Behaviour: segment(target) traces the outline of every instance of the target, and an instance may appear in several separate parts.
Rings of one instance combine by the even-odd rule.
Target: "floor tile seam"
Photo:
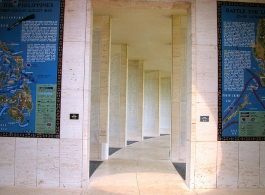
[[[108,159],[108,162],[117,161],[126,161],[124,160],[129,161],[136,161],[136,162],[139,160],[135,160],[124,158],[125,159],[119,158],[112,158]]]
[[[118,159],[116,162],[116,160],[112,162],[109,162],[108,165],[113,164],[135,164],[138,162],[133,160],[135,159],[131,159],[127,160],[127,159],[123,161],[122,158],[119,162]]]
[[[0,192],[9,187],[6,186],[0,186]]]
[[[123,150],[129,150],[136,149],[134,150],[138,149],[136,150],[143,149],[147,149],[147,148],[151,150],[153,150],[157,148],[169,148],[167,147],[156,147],[150,148],[150,146],[145,146],[141,147],[130,147],[122,149],[118,151],[117,152],[118,153],[119,153]],[[116,151],[115,153],[113,154],[116,154]]]
[[[101,176],[105,176],[118,174],[125,173],[149,173],[160,174],[164,174],[179,175],[179,173],[174,170],[168,170],[156,169],[155,171],[150,168],[146,167],[133,167],[133,169],[123,169],[117,170],[117,169],[111,173],[106,173],[105,174],[106,170],[103,170],[99,172],[104,174],[99,175]],[[91,180],[98,176],[96,175],[92,177],[90,177],[90,181]]]
[[[138,175],[137,171],[136,173],[136,179],[138,191],[139,195],[141,194],[139,186]]]
[[[83,193],[86,188],[82,188],[81,193],[80,191],[80,195],[83,195]]]
[[[199,192],[196,191],[196,189],[192,189],[192,191],[196,194],[194,195],[199,195]]]
[[[152,147],[154,148],[146,147],[140,147],[136,148],[129,148],[123,151],[130,151],[136,150],[135,151],[147,150],[148,152],[148,150],[155,151],[159,151],[166,150],[170,151],[171,150],[167,147]],[[118,154],[122,152],[122,151],[117,151],[119,152],[113,154]]]
[[[166,159],[158,159],[152,158],[152,159],[145,157],[140,159],[141,160],[149,160],[147,159],[154,160],[168,160]]]
[[[138,160],[144,160],[142,159],[148,160],[149,158],[149,161],[157,161],[155,162],[160,161],[170,161],[171,162],[169,158],[158,158],[160,159],[155,158],[151,158],[145,157],[147,158],[142,158]]]

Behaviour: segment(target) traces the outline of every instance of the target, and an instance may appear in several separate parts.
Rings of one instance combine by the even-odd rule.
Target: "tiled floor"
[[[191,190],[187,188],[183,180],[177,172],[169,159],[169,136],[162,136],[162,137],[150,139],[130,145],[125,148],[118,151],[111,156],[109,160],[102,163],[92,176],[90,180],[90,184],[89,188],[83,189],[61,189],[57,188],[53,189],[21,187],[0,187],[0,195],[47,195],[51,194],[56,195],[172,195],[251,195],[265,195],[265,190]]]

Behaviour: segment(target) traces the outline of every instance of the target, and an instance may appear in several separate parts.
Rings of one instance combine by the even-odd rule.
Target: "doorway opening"
[[[161,9],[161,3],[155,2],[140,2],[134,7],[128,2],[121,5],[118,1],[106,7],[106,5],[100,5],[99,1],[92,1],[94,18],[93,45],[97,44],[98,53],[105,47],[109,47],[109,56],[99,57],[103,53],[92,55],[98,57],[97,61],[91,60],[95,63],[110,60],[106,63],[108,67],[109,84],[105,89],[108,93],[107,116],[108,120],[107,132],[103,132],[100,128],[101,123],[100,92],[100,83],[102,83],[100,76],[102,70],[93,67],[92,62],[92,88],[91,92],[92,96],[91,109],[95,109],[93,113],[96,118],[91,117],[91,139],[93,143],[91,145],[91,159],[96,160],[100,160],[103,152],[102,145],[105,142],[109,148],[120,148],[125,146],[129,143],[153,137],[170,134],[171,138],[170,149],[170,156],[173,163],[185,163],[186,159],[186,139],[187,135],[186,118],[187,118],[186,111],[187,102],[186,94],[187,84],[186,80],[187,46],[187,11],[189,8],[189,3],[178,3],[174,6]],[[128,66],[126,73],[126,93],[121,91],[123,79],[122,67],[116,65],[122,64],[124,55],[126,57]],[[101,27],[107,26],[109,20],[109,35],[106,36],[105,32]],[[126,106],[125,112],[118,108],[125,107],[120,104],[125,98]],[[98,75],[98,81],[94,80],[98,87],[93,87],[93,79]],[[109,44],[101,43],[109,38]],[[126,118],[122,120],[123,114],[121,113],[126,113]],[[119,129],[123,123],[124,131]],[[93,77],[93,70],[97,75]],[[122,93],[125,97],[123,100]]]

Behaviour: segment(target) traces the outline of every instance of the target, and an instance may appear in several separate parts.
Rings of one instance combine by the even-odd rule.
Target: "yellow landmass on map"
[[[262,86],[265,86],[265,73],[264,75],[265,67],[264,63],[265,61],[265,19],[261,19],[258,24],[257,30],[257,34],[256,39],[257,44],[252,44],[252,49],[254,57],[256,60],[260,60],[261,58],[261,63],[259,64],[259,68],[264,72],[257,72],[258,76],[259,75]]]
[[[244,97],[244,101],[232,114],[224,120],[222,124],[224,125],[225,124],[231,120],[231,119],[237,115],[239,111],[249,104],[248,99],[249,99],[249,95],[247,95]]]
[[[29,117],[31,110],[34,108],[34,104],[32,102],[31,90],[30,89],[24,82],[21,89],[21,87],[20,87],[9,97],[5,94],[0,95],[0,105],[5,105],[3,104],[9,105],[5,108],[8,108],[8,113],[10,118],[20,123],[24,123],[25,117],[23,113],[23,110],[27,110]],[[18,80],[20,80],[21,76],[21,69],[24,69],[22,56],[13,56],[12,53],[7,47],[14,46],[14,43],[8,44],[4,43],[0,40],[0,49],[2,53],[3,51],[6,55],[0,59],[1,61],[0,62],[4,63],[5,65],[3,68],[0,65],[0,70],[2,70],[0,73],[0,90],[4,88],[4,90],[8,90],[8,86],[10,86],[15,85]],[[9,68],[4,68],[4,67],[8,67]],[[15,74],[15,79],[14,77]]]

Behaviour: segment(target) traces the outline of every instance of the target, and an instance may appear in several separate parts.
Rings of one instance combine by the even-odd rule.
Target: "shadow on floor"
[[[160,134],[160,136],[167,136],[171,134],[169,134]]]
[[[137,142],[139,141],[127,141],[127,145],[130,145]]]
[[[183,179],[184,181],[186,179],[185,175],[186,177],[186,163],[172,163],[175,168],[180,175]]]
[[[122,148],[109,148],[109,156],[121,149]]]
[[[145,136],[143,138],[144,140],[153,138],[155,137],[151,137]]]
[[[92,175],[95,171],[100,165],[103,161],[90,161],[89,168],[89,177],[93,176]]]
[[[95,171],[100,165],[100,163],[101,165],[103,161],[90,161],[89,168],[89,176],[90,178]],[[121,149],[122,148],[109,148],[109,155],[111,155]]]

